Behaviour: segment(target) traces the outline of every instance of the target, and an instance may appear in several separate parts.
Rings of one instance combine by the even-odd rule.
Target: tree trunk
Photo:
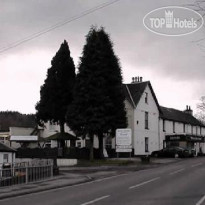
[[[65,123],[61,121],[60,122],[60,133],[63,134],[65,133],[64,123],[65,125]],[[60,147],[65,148],[65,140],[62,140],[61,138],[60,143]]]
[[[103,150],[104,150],[103,141],[104,143],[103,139],[104,135],[103,137],[103,133],[99,133],[98,135],[99,147],[99,153],[100,157],[99,155],[100,159],[104,159],[104,155]]]
[[[65,133],[65,130],[64,125],[65,123],[61,121],[60,122],[60,133]]]
[[[94,155],[93,144],[93,140],[94,136],[92,135],[89,136],[90,140],[90,154],[89,155],[90,161],[93,161],[94,159]]]

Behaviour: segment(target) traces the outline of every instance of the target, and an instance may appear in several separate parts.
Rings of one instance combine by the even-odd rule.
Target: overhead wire
[[[0,54],[4,52],[20,45],[34,39],[39,37],[49,32],[65,25],[79,19],[92,13],[96,11],[109,6],[121,0],[116,0],[109,2],[105,2],[89,9],[81,13],[63,21],[61,21],[55,24],[40,31],[32,34],[24,38],[9,44],[8,46],[1,47],[0,50]]]

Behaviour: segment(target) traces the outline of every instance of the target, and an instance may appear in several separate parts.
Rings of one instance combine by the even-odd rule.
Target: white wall
[[[15,153],[13,152],[0,152],[0,168],[1,168],[3,163],[5,163],[4,160],[4,154],[8,154],[8,163],[12,163],[10,164],[15,163]]]
[[[150,89],[149,86],[147,86],[134,112],[134,154],[137,155],[142,155],[151,154],[152,151],[160,149],[159,148],[159,134],[158,129],[159,111]],[[148,112],[149,125],[149,129],[145,129],[145,112]],[[145,152],[145,137],[148,137],[148,142],[149,152]],[[145,93],[148,93],[148,104],[145,103]]]
[[[64,167],[68,166],[72,166],[77,165],[77,159],[57,159],[57,166]]]
[[[127,120],[128,125],[127,128],[130,128],[132,131],[132,144],[134,149],[134,109],[132,105],[126,100],[125,101],[125,105]],[[115,138],[113,142],[115,143]]]
[[[185,134],[191,134],[199,136],[203,136],[205,135],[205,128],[203,127],[201,127],[201,135],[200,134],[200,126],[193,126],[189,124],[185,124],[185,133],[184,130],[184,123],[179,122],[175,122],[175,132],[173,132],[173,121],[167,120],[165,120],[165,131],[163,131],[163,119],[160,119],[160,149],[164,148],[163,147],[163,140],[165,140],[165,135]],[[197,142],[196,144],[195,142],[195,148],[198,153],[201,146],[203,153],[205,153],[205,143],[201,143]],[[193,128],[193,132],[192,134],[192,130]]]

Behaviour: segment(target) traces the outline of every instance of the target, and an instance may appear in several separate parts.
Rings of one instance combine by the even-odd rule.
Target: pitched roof
[[[159,110],[160,112],[160,107],[158,101],[151,85],[150,81],[144,81],[146,82],[141,82],[128,84],[124,84],[123,87],[126,99],[129,101],[132,106],[134,102],[134,107],[136,107],[140,100],[144,92],[146,87],[149,86],[154,99],[156,103]]]
[[[161,112],[160,116],[162,119],[171,120],[176,122],[180,122],[193,125],[197,126],[201,126],[205,127],[205,125],[204,125],[198,120],[193,116],[190,114],[186,113],[182,111],[171,108],[165,108],[167,107],[160,106],[161,108],[162,114]]]
[[[16,150],[15,150],[0,142],[0,152],[16,152]]]
[[[69,133],[57,133],[55,134],[54,134],[46,138],[48,140],[77,140],[80,138],[78,138],[73,135]]]

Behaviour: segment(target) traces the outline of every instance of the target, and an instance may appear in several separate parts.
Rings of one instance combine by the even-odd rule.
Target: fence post
[[[53,176],[53,164],[51,164],[50,167],[51,171],[50,169],[51,175],[51,179]]]
[[[26,185],[28,182],[28,166],[26,166]]]

